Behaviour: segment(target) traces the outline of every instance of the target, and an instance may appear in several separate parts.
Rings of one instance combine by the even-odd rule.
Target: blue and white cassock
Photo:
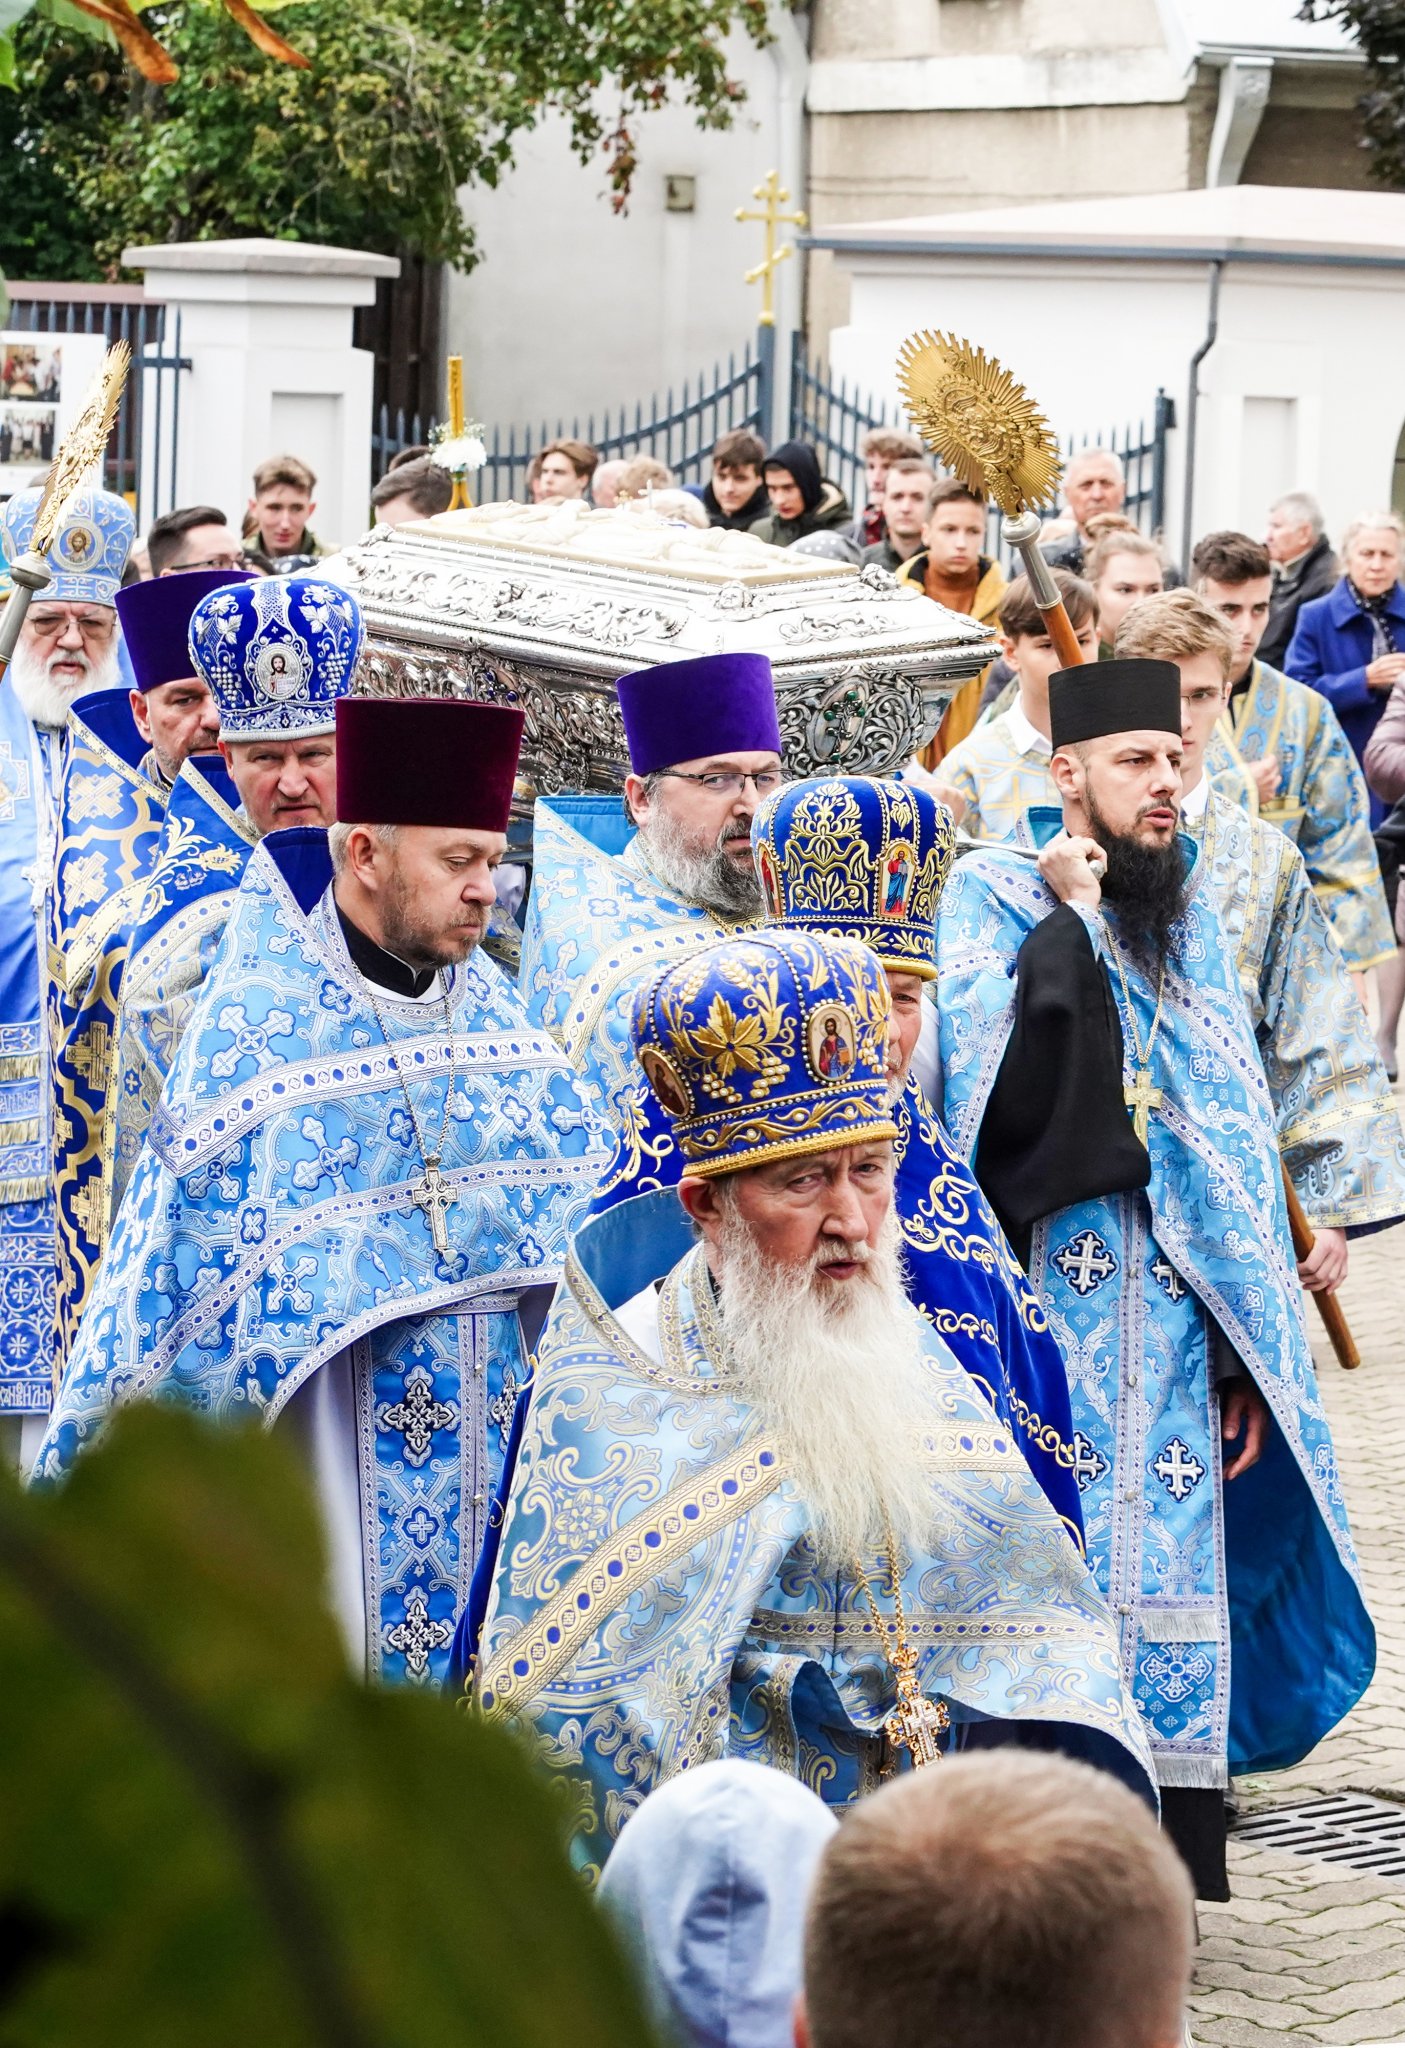
[[[62,1474],[119,1402],[145,1397],[179,1400],[220,1419],[288,1417],[304,1436],[331,1534],[337,1605],[373,1676],[425,1684],[442,1678],[527,1359],[516,1312],[522,1293],[555,1282],[570,1228],[600,1169],[593,1124],[558,1048],[531,1026],[498,970],[479,956],[447,972],[449,1031],[441,1006],[370,994],[350,961],[330,893],[326,833],[300,829],[271,837],[248,863],[217,963],[202,989],[121,1210],[36,1469],[47,1480]],[[440,1257],[415,1192],[425,1170],[400,1075],[406,1076],[422,1129],[436,1132],[452,1085],[443,1156],[451,1250]]]
[[[1289,837],[1302,855],[1310,881],[1329,920],[1348,968],[1359,972],[1392,959],[1396,950],[1370,825],[1370,799],[1362,770],[1330,702],[1321,692],[1255,660],[1245,691],[1237,692],[1206,749],[1205,767],[1215,785],[1230,765],[1277,757],[1280,779],[1277,794],[1259,805],[1259,815]]]
[[[107,1243],[113,1211],[117,1018],[130,938],[162,834],[166,793],[141,770],[147,744],[138,733],[125,687],[80,698],[70,715],[59,798],[54,882],[49,905],[47,1004],[55,1111],[55,1178],[57,1285],[55,1370],[60,1377]]]
[[[1286,1767],[1304,1756],[1362,1694],[1374,1667],[1374,1634],[1365,1608],[1330,1435],[1312,1365],[1282,1192],[1275,1118],[1228,940],[1204,864],[1185,841],[1194,866],[1180,964],[1168,967],[1151,1077],[1163,1096],[1149,1120],[1150,1189],[1083,1202],[1035,1223],[1028,1271],[1068,1363],[1089,1561],[1120,1625],[1124,1671],[1144,1717],[1162,1786],[1215,1788],[1231,1773]],[[944,1109],[955,1143],[972,1158],[1013,1023],[1019,946],[1055,905],[1031,861],[986,850],[963,859],[944,895],[937,927]],[[1218,1389],[1222,1341],[1255,1379],[1276,1423],[1260,1463],[1223,1487]],[[1132,1017],[1115,971],[1109,976],[1127,1048],[1151,1040],[1156,994],[1133,964],[1124,960]],[[1061,812],[1032,811],[1027,831],[1041,845],[1062,827]],[[1086,919],[1092,944],[1106,954],[1108,931],[1100,915]]]
[[[34,725],[15,694],[12,675],[0,680],[0,1035],[0,1414],[45,1415],[50,1405],[54,1369],[56,1296],[53,1085],[47,1037],[45,993],[59,794],[67,732]],[[86,485],[73,496],[46,558],[52,577],[43,594],[47,599],[112,607],[136,526],[130,509],[118,495]],[[15,493],[0,511],[0,551],[8,565],[29,549],[43,492],[37,488]]]
[[[1228,936],[1265,1069],[1283,1159],[1309,1222],[1363,1236],[1405,1217],[1405,1131],[1365,1012],[1341,955],[1325,906],[1289,836],[1261,818],[1251,818],[1211,790],[1204,805],[1185,827],[1200,839],[1203,869]]]
[[[638,1074],[630,1038],[630,1022],[636,990],[663,966],[743,926],[729,924],[700,905],[680,900],[652,874],[620,796],[574,794],[538,800],[535,807],[533,884],[523,933],[518,988],[534,1021],[551,1031],[615,1130],[629,1118]]]
[[[130,938],[118,1012],[112,1198],[114,1214],[134,1170],[200,988],[214,960],[240,881],[258,838],[241,809],[235,787],[219,755],[187,758],[171,790],[159,844]]]
[[[11,677],[0,678],[0,1414],[43,1416],[52,1398],[56,1299],[55,1220],[53,1194],[53,1102],[40,967],[47,940],[48,888],[52,873],[58,784],[62,771],[64,734],[35,726],[15,696]]]
[[[894,1706],[893,1676],[866,1597],[854,1581],[820,1574],[807,1533],[807,1511],[779,1452],[731,1386],[710,1278],[674,1194],[632,1199],[579,1231],[542,1342],[481,1643],[475,1697],[489,1716],[509,1719],[530,1738],[539,1762],[563,1785],[577,1862],[598,1871],[626,1819],[660,1780],[721,1754],[750,1758],[797,1776],[836,1809],[875,1787],[886,1750],[881,1731]],[[934,1334],[925,1343],[940,1420],[931,1440],[933,1483],[948,1541],[941,1556],[904,1558],[900,1589],[923,1692],[947,1703],[956,1745],[1028,1733],[1109,1768],[1144,1792],[1151,1772],[1144,1737],[1120,1677],[1116,1635],[1084,1565],[977,1386]],[[655,1339],[629,1314],[640,1292],[661,1278]],[[887,1588],[887,1563],[865,1563],[873,1587]]]

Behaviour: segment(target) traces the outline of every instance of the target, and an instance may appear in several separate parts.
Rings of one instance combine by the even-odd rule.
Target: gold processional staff
[[[0,623],[0,678],[4,675],[17,645],[19,634],[33,596],[53,579],[45,556],[63,522],[72,499],[101,460],[114,423],[131,360],[130,347],[123,341],[110,346],[85,396],[79,415],[57,448],[46,477],[29,549],[7,566],[12,587]]]

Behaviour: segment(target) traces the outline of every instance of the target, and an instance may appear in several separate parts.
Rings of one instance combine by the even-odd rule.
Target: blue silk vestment
[[[1405,1217],[1405,1132],[1364,1010],[1340,954],[1322,897],[1311,885],[1302,859],[1285,833],[1226,802],[1212,791],[1201,820],[1185,827],[1200,838],[1205,876],[1228,935],[1266,1073],[1282,1157],[1311,1224],[1365,1234]]]
[[[518,988],[533,1020],[550,1031],[585,1081],[603,1116],[617,1129],[628,1114],[639,1075],[628,1031],[633,995],[640,984],[696,948],[746,926],[725,923],[700,905],[678,901],[649,871],[619,796],[590,794],[537,800],[534,816],[534,872],[523,935]]]
[[[1028,1270],[1068,1364],[1088,1558],[1121,1628],[1124,1673],[1145,1719],[1161,1784],[1212,1789],[1234,1772],[1286,1767],[1305,1755],[1361,1695],[1374,1667],[1374,1634],[1364,1606],[1331,1439],[1309,1351],[1279,1172],[1276,1119],[1227,938],[1203,864],[1196,861],[1179,965],[1166,967],[1161,1022],[1152,1037],[1156,994],[1132,962],[1125,962],[1132,1018],[1114,965],[1109,972],[1127,1051],[1152,1039],[1151,1076],[1163,1099],[1149,1116],[1150,1189],[1083,1202],[1035,1224]],[[937,924],[944,1112],[957,1147],[972,1158],[1013,1022],[1019,945],[1056,902],[1030,861],[986,850],[962,859],[944,894]],[[1227,1486],[1222,1485],[1217,1376],[1222,1358],[1219,1332],[1265,1396],[1274,1422],[1262,1460]],[[1029,825],[1040,844],[1061,826],[1059,813],[1032,812]],[[1085,921],[1107,958],[1108,928],[1100,914]]]
[[[114,1206],[112,1185],[118,1069],[114,1055],[119,1000],[131,933],[162,832],[165,793],[140,770],[147,744],[138,734],[125,687],[81,698],[70,716],[65,763],[58,801],[57,850],[49,916],[48,1024],[55,1105],[55,1182],[57,1271],[56,1371],[61,1375],[107,1244]]]
[[[114,1212],[133,1171],[198,992],[214,958],[256,835],[240,810],[237,793],[219,755],[186,760],[170,793],[162,834],[129,943],[118,1017],[112,1207]]]
[[[144,1396],[180,1400],[219,1418],[259,1417],[272,1426],[316,1373],[336,1372],[350,1389],[355,1439],[340,1478],[358,1487],[366,1666],[370,1676],[424,1684],[439,1681],[470,1578],[526,1361],[516,1307],[522,1294],[559,1274],[569,1231],[601,1168],[592,1121],[559,1049],[529,1022],[501,971],[479,956],[448,972],[451,1030],[439,1003],[421,1005],[369,990],[351,963],[331,899],[326,833],[299,829],[270,837],[248,863],[216,963],[198,996],[121,1211],[35,1470],[56,1478],[100,1428],[115,1404]],[[425,1165],[401,1077],[412,1091],[421,1131],[437,1135],[448,1099],[442,1162],[450,1193],[448,1254],[436,1254],[427,1216],[414,1199]]]
[[[1217,788],[1223,773],[1235,764],[1276,756],[1281,776],[1277,795],[1259,804],[1259,815],[1287,835],[1298,848],[1348,967],[1359,972],[1393,958],[1395,945],[1370,826],[1370,798],[1361,768],[1329,700],[1316,689],[1290,679],[1264,663],[1254,662],[1247,690],[1237,693],[1205,752],[1206,769]]]
[[[0,1043],[0,1415],[43,1415],[50,1408],[53,1380],[56,1280],[53,1189],[53,1100],[40,967],[47,941],[47,896],[52,876],[57,793],[62,769],[64,734],[35,726],[22,708],[8,678],[0,679]]]
[[[842,1808],[876,1782],[882,1724],[894,1706],[892,1674],[871,1608],[857,1584],[820,1575],[806,1536],[806,1507],[753,1412],[730,1391],[710,1282],[677,1199],[667,1191],[625,1203],[581,1229],[543,1337],[479,1653],[476,1696],[486,1713],[516,1722],[563,1785],[577,1860],[597,1870],[627,1817],[660,1779],[722,1753],[752,1758],[802,1778],[830,1805]],[[986,1400],[937,1337],[925,1345],[941,1420],[931,1443],[943,1554],[902,1558],[901,1595],[924,1693],[946,1700],[959,1740],[981,1722],[1021,1723],[1146,1789],[1145,1741],[1119,1674],[1115,1633],[1085,1567]],[[615,1318],[622,1303],[665,1273],[659,1316],[663,1361],[657,1364]],[[882,1611],[892,1614],[886,1563],[864,1561]]]
[[[895,1205],[902,1234],[907,1294],[983,1390],[1023,1451],[1047,1498],[1081,1544],[1081,1501],[1073,1470],[1075,1461],[1065,1365],[1037,1299],[970,1169],[912,1081],[892,1110],[899,1134],[894,1145],[896,1164]],[[591,1206],[598,1215],[635,1195],[678,1184],[682,1165],[667,1119],[641,1079],[616,1138],[614,1154]]]

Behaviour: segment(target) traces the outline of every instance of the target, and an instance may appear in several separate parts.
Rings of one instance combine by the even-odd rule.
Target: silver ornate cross
[[[428,1219],[436,1252],[444,1256],[450,1249],[445,1215],[454,1198],[440,1169],[437,1156],[426,1161],[424,1174],[413,1197],[414,1201],[424,1212]]]

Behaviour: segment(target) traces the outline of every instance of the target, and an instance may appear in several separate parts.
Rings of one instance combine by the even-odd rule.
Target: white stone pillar
[[[313,527],[321,541],[340,545],[366,531],[371,480],[372,356],[352,346],[353,310],[374,301],[376,280],[398,276],[399,259],[322,245],[252,238],[127,248],[122,262],[144,272],[147,296],[168,305],[163,356],[173,354],[178,313],[181,354],[192,366],[180,380],[174,469],[171,460],[173,377],[151,370],[144,379],[142,514],[145,525],[154,513],[192,502],[218,505],[238,531],[250,494],[253,468],[271,454],[293,454],[307,463],[318,479]],[[155,475],[155,385],[162,379],[160,473]]]

